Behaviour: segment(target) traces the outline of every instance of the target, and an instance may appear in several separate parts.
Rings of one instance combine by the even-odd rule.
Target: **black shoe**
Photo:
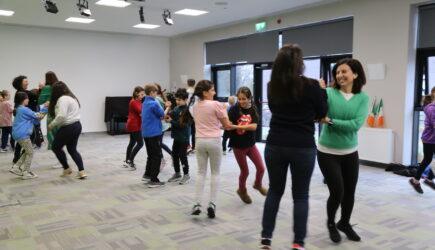
[[[201,205],[198,203],[193,206],[191,215],[196,215],[196,216],[200,214],[201,212]]]
[[[352,241],[361,241],[361,239],[359,235],[353,230],[351,225],[348,223],[342,223],[340,220],[336,225],[337,229],[341,231],[346,234],[347,238]]]
[[[431,180],[426,179],[425,178],[424,183],[430,187],[435,190],[435,183]]]
[[[416,191],[417,192],[421,194],[423,194],[424,193],[419,182],[417,185],[413,180],[415,179],[411,178],[409,181],[410,184]]]
[[[272,249],[271,246],[271,239],[266,238],[262,238],[260,244],[259,248],[264,250],[268,250]]]
[[[158,181],[150,181],[148,184],[148,188],[153,188],[162,187],[166,184],[164,182]]]
[[[329,232],[329,236],[332,242],[333,241],[335,243],[339,243],[341,240],[341,236],[336,227],[335,223],[327,223],[327,227]]]
[[[215,214],[216,206],[214,203],[210,202],[209,201],[209,205],[207,209],[207,213],[208,217],[212,219],[215,218]]]

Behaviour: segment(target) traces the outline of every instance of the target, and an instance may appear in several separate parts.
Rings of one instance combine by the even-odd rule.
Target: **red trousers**
[[[233,148],[234,154],[239,166],[241,171],[239,178],[239,190],[246,190],[246,181],[249,174],[249,170],[248,166],[247,157],[253,162],[256,168],[256,176],[254,186],[262,186],[262,180],[264,173],[265,169],[263,161],[261,156],[256,146],[254,146],[247,148]]]

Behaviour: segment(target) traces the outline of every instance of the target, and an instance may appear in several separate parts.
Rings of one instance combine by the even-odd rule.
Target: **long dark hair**
[[[53,71],[48,71],[47,73],[46,71],[45,78],[45,84],[51,86],[55,83],[59,81],[56,75]]]
[[[210,89],[214,87],[214,85],[211,81],[207,80],[200,80],[196,85],[194,89],[194,92],[191,98],[188,106],[192,106],[194,104],[195,100],[195,96],[196,96],[201,100],[203,100],[203,92],[209,91]]]
[[[302,76],[305,67],[304,64],[302,51],[298,45],[294,44],[285,44],[279,51],[273,65],[271,79],[268,86],[270,99],[269,97],[270,102],[280,103],[288,101],[291,98],[297,101],[300,99],[303,89],[303,83]]]
[[[338,84],[336,76],[337,70],[339,66],[344,64],[348,65],[354,74],[357,74],[357,78],[354,79],[352,88],[352,92],[353,94],[357,94],[361,92],[362,88],[366,83],[366,78],[363,67],[359,61],[355,59],[349,58],[345,58],[340,60],[333,66],[332,72],[333,80],[335,84],[333,85],[335,89],[340,89],[341,86]]]
[[[251,91],[248,87],[244,86],[243,86],[239,88],[236,94],[237,98],[238,98],[239,94],[242,94],[246,96],[246,98],[250,99],[251,103],[251,107],[254,111],[257,116],[258,116],[258,114],[257,109],[253,101],[253,96]],[[241,110],[242,108],[238,102],[237,101],[237,106],[239,114],[239,115],[243,115],[242,111]]]
[[[52,89],[53,87],[52,92],[51,99],[49,104],[49,108],[48,112],[50,116],[54,117],[55,115],[55,107],[57,103],[59,98],[65,95],[69,96],[73,98],[80,104],[77,98],[76,97],[64,82],[60,81],[53,84]]]
[[[193,118],[190,113],[187,107],[186,109],[182,110],[180,114],[179,119],[181,127],[188,126],[193,123]],[[179,88],[176,92],[174,96],[175,96],[175,98],[181,99],[186,101],[188,99],[189,95],[187,92],[188,91],[184,88]]]
[[[18,76],[13,79],[12,86],[18,91],[24,91],[22,84],[23,80],[28,78],[26,77],[28,76],[21,75],[19,76]]]
[[[18,91],[15,95],[14,100],[14,106],[13,115],[15,116],[18,107],[23,104],[24,100],[28,99],[28,97],[27,93],[22,91]]]
[[[136,99],[139,95],[140,92],[144,92],[145,91],[143,87],[139,86],[136,86],[134,89],[132,96],[133,99]]]

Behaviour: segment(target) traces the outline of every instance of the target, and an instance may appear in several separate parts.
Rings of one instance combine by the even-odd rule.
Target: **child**
[[[28,95],[24,92],[17,92],[15,98],[16,116],[13,124],[12,135],[14,139],[18,142],[22,149],[22,154],[18,161],[12,167],[9,171],[14,174],[20,176],[23,180],[35,178],[38,176],[30,171],[33,155],[33,147],[31,142],[30,137],[33,132],[34,125],[37,125],[44,116],[42,113],[36,113],[26,107],[29,103],[29,99]],[[46,113],[47,110],[45,106],[41,111]]]
[[[166,108],[165,112],[156,99],[158,92],[158,87],[154,84],[145,85],[145,92],[146,96],[142,105],[142,136],[144,137],[147,154],[147,160],[145,172],[142,179],[144,181],[148,181],[148,187],[151,188],[164,186],[166,184],[158,179],[162,156],[162,149],[160,144],[162,133],[162,125],[161,120],[164,119],[166,113],[169,111],[170,103],[166,103]]]
[[[160,140],[160,144],[162,149],[172,156],[172,152],[170,148],[165,144],[164,145],[163,138],[164,134],[170,127],[172,125],[164,120],[161,121],[162,125],[162,134]],[[165,103],[169,101],[166,99],[165,92],[167,90],[162,90],[161,86],[159,84],[155,83],[156,86],[158,90],[157,93],[156,99],[163,109],[165,109]],[[161,170],[166,165],[166,161],[164,157],[162,152]]]
[[[144,97],[145,93],[143,87],[137,86],[134,90],[132,98],[129,104],[128,118],[126,126],[127,131],[130,133],[130,140],[128,145],[126,154],[125,167],[129,167],[133,170],[137,170],[134,163],[134,159],[136,155],[143,146],[144,144],[141,133],[141,121],[142,101]]]
[[[80,103],[76,97],[64,82],[58,81],[52,87],[51,99],[49,105],[49,113],[51,117],[54,117],[53,121],[48,125],[48,131],[50,131],[54,128],[58,128],[52,143],[52,150],[63,167],[63,172],[60,177],[67,177],[71,175],[72,171],[67,161],[66,155],[63,149],[65,145],[69,154],[77,166],[79,171],[77,175],[77,179],[85,179],[87,176],[84,170],[83,161],[81,155],[77,150],[78,140],[82,130],[82,126],[80,120]]]
[[[45,85],[42,87],[41,92],[38,98],[38,105],[42,105],[48,101],[50,101],[52,92],[52,87],[55,83],[59,81],[56,74],[52,71],[48,71],[45,75]],[[47,130],[47,149],[51,151],[52,145],[52,141],[53,143],[55,133],[57,132],[57,128],[54,128],[49,131]],[[49,115],[48,114],[46,125],[48,129],[48,127],[49,123],[50,124],[54,118]],[[54,168],[58,168],[59,164],[52,167]]]
[[[262,180],[265,168],[260,154],[255,144],[256,140],[255,133],[259,121],[258,114],[252,102],[252,93],[248,87],[240,87],[237,93],[238,101],[236,105],[232,106],[229,111],[229,118],[232,123],[230,133],[230,146],[233,147],[235,157],[240,167],[239,186],[237,193],[243,202],[249,205],[252,201],[246,189],[246,181],[249,174],[247,159],[248,156],[254,164],[257,170],[255,182],[253,187],[266,197],[267,191],[262,185]]]
[[[172,152],[173,164],[175,172],[173,176],[167,182],[175,182],[179,181],[179,184],[182,185],[188,183],[190,179],[189,172],[189,168],[187,156],[187,149],[189,144],[190,132],[190,127],[193,119],[190,114],[187,106],[188,94],[185,88],[179,88],[175,94],[177,106],[173,111],[170,118],[169,116],[166,120],[170,122],[172,128],[171,133],[171,137],[174,139],[172,148]],[[180,160],[183,167],[183,172],[184,176],[180,175]]]
[[[435,86],[431,91],[431,95],[428,95],[423,98],[423,109],[426,117],[424,122],[425,126],[423,133],[421,138],[423,143],[423,147],[424,157],[422,161],[419,165],[419,167],[415,176],[409,180],[410,185],[419,193],[423,193],[420,183],[420,179],[425,169],[429,166],[432,161],[435,150],[435,132],[434,128],[435,124]],[[434,175],[431,169],[429,169],[428,178],[425,178],[424,183],[430,187],[435,190],[435,184],[432,179]]]
[[[196,194],[195,198],[196,202],[193,207],[192,211],[192,215],[199,215],[201,212],[201,205],[207,169],[208,161],[210,161],[211,177],[211,192],[207,212],[209,218],[215,218],[216,204],[219,181],[220,167],[222,154],[221,139],[221,123],[226,129],[230,125],[224,104],[214,101],[213,98],[216,93],[212,82],[207,80],[200,80],[195,88],[194,96],[198,97],[199,101],[193,104],[192,112],[196,128],[196,154],[198,169],[196,184]],[[191,98],[191,105],[195,98]]]
[[[10,136],[12,132],[12,121],[13,107],[11,103],[9,102],[10,98],[10,94],[8,90],[4,90],[1,92],[1,96],[3,100],[0,104],[0,125],[2,132],[1,143],[1,147],[0,152],[7,152],[6,148],[9,137]],[[13,149],[15,143],[12,137],[13,136],[11,136],[10,141],[11,148]]]
[[[191,100],[194,92],[194,88],[196,83],[195,79],[188,79],[187,82],[187,90],[186,90],[188,94],[188,102],[190,103]],[[190,147],[188,150],[188,154],[196,152],[195,151],[195,124],[196,123],[192,122],[191,129],[191,145],[188,147]]]
[[[227,143],[227,142],[229,138],[230,132],[226,130],[224,130],[222,142],[223,154],[226,155]],[[230,96],[228,99],[227,113],[229,111],[231,107],[233,107],[236,101],[236,98],[234,96]],[[231,151],[231,147],[230,146],[228,151]]]

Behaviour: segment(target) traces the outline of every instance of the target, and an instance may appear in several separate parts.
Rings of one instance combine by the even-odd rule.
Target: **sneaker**
[[[151,178],[149,176],[143,175],[143,176],[141,180],[145,182],[150,182]]]
[[[361,241],[361,239],[359,235],[353,230],[352,226],[348,223],[343,223],[340,221],[336,224],[336,228],[346,234],[347,238],[352,241]]]
[[[216,206],[213,202],[209,202],[209,205],[207,209],[207,214],[210,219],[216,218],[215,217]]]
[[[172,177],[168,179],[168,182],[176,182],[180,181],[180,180],[182,177],[180,173],[174,173]]]
[[[414,182],[416,181],[415,178],[411,178],[410,180],[409,178],[409,182],[410,184],[416,191],[417,192],[421,194],[423,194],[424,193],[419,182],[417,183]]]
[[[227,152],[225,151],[223,151],[223,155],[227,155]]]
[[[24,180],[31,179],[39,177],[38,176],[32,172],[30,171],[24,171],[22,177],[20,178]]]
[[[20,167],[14,164],[10,169],[9,172],[13,173],[14,174],[19,176],[23,176],[23,173]]]
[[[293,243],[292,248],[292,250],[305,250],[305,249],[302,245],[297,243]]]
[[[327,223],[327,227],[329,232],[329,236],[332,242],[333,241],[335,243],[339,243],[341,240],[341,236],[337,229],[336,224],[334,223]]]
[[[260,244],[259,248],[262,249],[266,250],[270,250],[272,249],[271,246],[271,239],[266,238],[262,238]]]
[[[130,166],[130,162],[131,161],[128,160],[124,161],[122,166],[125,168],[129,168]]]
[[[129,170],[131,171],[135,171],[137,169],[135,163],[134,162],[130,162],[129,165]]]
[[[231,146],[230,148],[229,146],[228,152],[231,152],[232,150]]]
[[[239,189],[238,188],[237,193],[242,201],[247,204],[251,204],[252,202],[252,200],[248,194],[246,189],[243,191]]]
[[[62,168],[62,165],[56,164],[50,167],[53,169],[57,169]]]
[[[148,182],[148,187],[151,188],[162,187],[166,184],[164,182],[158,181],[152,181]]]
[[[8,151],[5,147],[4,149],[0,149],[0,152],[3,153],[8,152]]]
[[[181,185],[187,184],[190,180],[190,178],[189,174],[185,174],[182,178],[179,183]]]
[[[435,184],[432,180],[426,179],[425,178],[424,183],[430,187],[435,190]]]
[[[60,177],[67,177],[71,175],[72,173],[72,172],[71,168],[66,168],[68,169],[64,169],[62,175],[61,173]]]
[[[85,179],[87,176],[84,170],[80,171],[79,171],[77,175],[77,178],[80,179]]]
[[[268,189],[267,189],[262,186],[254,185],[253,188],[257,190],[264,196],[266,196],[268,191]]]
[[[201,212],[201,205],[198,203],[194,205],[192,209],[191,215],[196,215],[196,216],[200,214]]]

